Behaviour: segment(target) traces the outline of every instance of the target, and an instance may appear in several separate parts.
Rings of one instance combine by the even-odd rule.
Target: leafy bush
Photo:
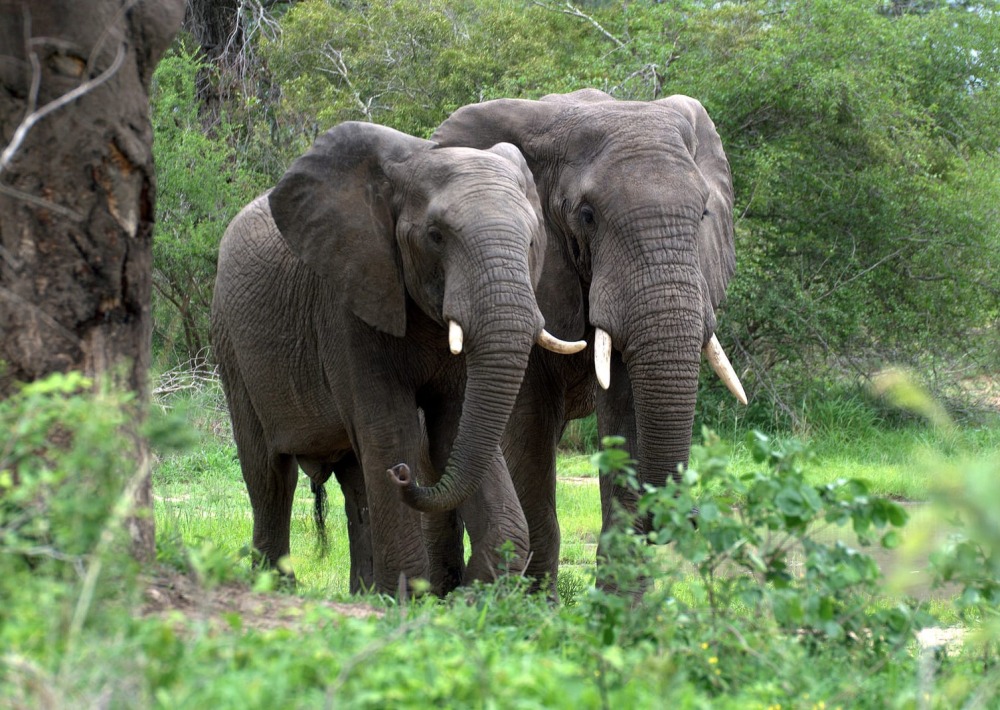
[[[312,119],[313,135],[344,120],[365,120],[387,125],[416,136],[428,136],[450,112],[468,103],[508,96],[533,96],[574,88],[574,83],[599,81],[594,59],[602,53],[601,41],[582,27],[562,22],[560,16],[527,3],[513,2],[394,0],[378,0],[374,2],[298,3],[282,18],[282,38],[264,45],[266,56],[282,88],[285,110]]]
[[[138,618],[129,593],[137,588],[104,557],[85,550],[74,557],[88,573],[99,559],[105,561],[101,579],[121,580],[116,589],[99,588],[81,624],[72,625],[85,587],[66,562],[45,559],[55,577],[12,565],[8,548],[0,549],[2,603],[0,705],[219,707],[334,705],[344,707],[630,707],[890,707],[975,705],[996,684],[995,652],[919,654],[911,633],[928,619],[922,606],[883,595],[877,570],[866,555],[818,535],[818,528],[843,524],[863,540],[896,545],[904,517],[897,503],[865,494],[862,483],[847,481],[811,486],[802,474],[815,462],[804,448],[754,435],[748,443],[757,458],[754,470],[737,474],[728,469],[725,446],[707,434],[684,483],[677,488],[643,493],[642,508],[654,521],[655,546],[627,529],[613,532],[605,543],[619,554],[600,573],[624,589],[647,585],[643,600],[594,588],[577,570],[560,576],[561,606],[529,591],[529,580],[502,574],[495,584],[471,586],[441,600],[429,597],[355,600],[353,607],[334,607],[325,600],[249,592],[271,588],[273,578],[250,579],[228,541],[186,540],[161,529],[159,549],[164,560],[201,580],[201,587],[185,587],[180,609]],[[974,589],[961,598],[969,624],[994,618],[992,568],[982,563],[996,541],[990,524],[997,471],[988,467],[975,485],[950,469],[947,506],[978,522],[967,530],[973,553],[960,552],[950,578]],[[8,406],[3,423],[12,425],[25,419],[58,420],[61,409],[77,411],[74,395],[51,394],[36,408]],[[213,494],[228,500],[241,485],[232,463],[220,457],[188,462],[221,482]],[[628,474],[629,455],[614,445],[594,457],[598,466]],[[110,522],[106,512],[86,525],[98,547]],[[167,485],[192,487],[195,480],[177,469],[161,480]],[[219,511],[191,502],[191,514],[217,516]],[[27,436],[9,450],[35,451]],[[98,435],[88,455],[113,441]],[[699,506],[698,527],[691,525],[690,507]],[[346,564],[346,549],[327,564]],[[67,501],[91,505],[66,491]],[[48,469],[63,470],[53,454]]]
[[[104,562],[111,562],[110,578],[120,578],[127,568],[123,561],[122,523],[131,503],[126,485],[134,474],[135,464],[122,454],[132,450],[122,431],[131,410],[128,398],[97,387],[78,373],[59,374],[25,385],[11,397],[0,402],[0,431],[7,432],[0,449],[0,604],[5,609],[0,622],[0,646],[13,654],[72,644],[88,619],[98,582],[108,584],[109,574]]]
[[[705,445],[696,446],[682,482],[642,493],[638,512],[652,522],[648,540],[637,535],[629,524],[606,535],[609,561],[598,570],[604,585],[620,590],[646,590],[642,604],[632,609],[627,598],[595,592],[588,600],[586,615],[605,646],[630,647],[645,640],[674,655],[685,676],[708,694],[734,694],[752,690],[766,677],[797,693],[808,690],[807,684],[824,685],[820,677],[799,678],[778,670],[777,658],[800,667],[810,662],[863,664],[912,662],[908,651],[915,631],[931,620],[922,607],[903,601],[887,606],[875,604],[882,575],[873,559],[839,540],[824,543],[818,535],[822,526],[850,526],[861,545],[870,544],[876,534],[883,546],[897,547],[907,515],[897,502],[869,495],[862,481],[842,481],[816,486],[806,483],[804,471],[809,452],[794,442],[779,447],[755,431],[748,442],[760,470],[740,475],[728,471],[726,447],[711,433],[705,433]],[[634,473],[618,439],[608,438],[608,447],[594,458],[603,471],[624,473],[623,482],[635,486]],[[668,549],[647,545],[669,543]]]
[[[210,68],[180,41],[157,65],[151,89],[151,115],[154,131],[154,150],[158,179],[156,228],[153,257],[154,313],[154,347],[165,368],[181,362],[204,360],[208,343],[208,320],[219,244],[227,225],[239,210],[267,187],[267,180],[248,164],[238,146],[233,130],[225,119],[206,125],[197,88],[199,81],[212,81]]]

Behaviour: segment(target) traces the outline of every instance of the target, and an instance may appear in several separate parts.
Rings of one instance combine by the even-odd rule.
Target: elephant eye
[[[428,238],[432,243],[437,244],[441,244],[443,240],[443,235],[441,231],[436,227],[432,227],[428,229],[427,234]]]
[[[580,209],[580,220],[582,224],[589,227],[594,225],[596,222],[596,217],[593,208],[590,206],[585,204]]]
[[[706,219],[705,218],[710,216],[711,213],[710,212],[706,207],[705,210],[703,212],[702,219]]]

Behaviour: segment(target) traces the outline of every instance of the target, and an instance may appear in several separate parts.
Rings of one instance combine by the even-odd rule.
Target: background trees
[[[1000,160],[997,131],[1000,29],[994,3],[841,1],[791,3],[766,0],[718,3],[687,0],[667,3],[519,1],[312,0],[271,7],[272,16],[257,2],[242,26],[256,28],[238,87],[220,69],[213,80],[224,86],[222,111],[209,114],[190,91],[183,111],[176,102],[182,74],[213,77],[188,53],[187,64],[165,64],[157,83],[159,150],[163,152],[162,244],[158,242],[159,338],[187,358],[204,341],[205,288],[211,281],[214,249],[230,212],[246,201],[242,196],[268,186],[317,133],[342,120],[372,120],[424,137],[460,105],[502,96],[528,98],[594,85],[622,99],[650,100],[678,92],[695,96],[707,106],[725,142],[736,184],[738,270],[721,323],[721,335],[744,374],[762,417],[778,410],[794,420],[815,377],[865,376],[888,362],[903,362],[942,375],[941,383],[998,365]],[[707,382],[706,407],[726,409]]]

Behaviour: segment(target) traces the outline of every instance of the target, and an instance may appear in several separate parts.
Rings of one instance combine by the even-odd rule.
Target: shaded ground
[[[364,602],[344,603],[308,599],[292,594],[254,592],[244,584],[232,582],[205,589],[193,576],[163,567],[146,581],[143,602],[140,611],[141,615],[167,618],[177,611],[188,620],[205,622],[211,625],[230,626],[229,615],[238,614],[241,626],[258,630],[269,630],[281,628],[297,628],[302,620],[304,607],[309,606],[329,609],[345,617],[363,618],[382,615],[384,611]]]

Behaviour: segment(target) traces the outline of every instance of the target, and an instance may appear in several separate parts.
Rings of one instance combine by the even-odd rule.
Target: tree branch
[[[569,2],[564,3],[565,9],[558,9],[538,0],[534,0],[534,4],[550,11],[557,12],[582,19],[589,23],[605,37],[611,41],[619,48],[625,49],[625,43],[620,40],[609,32],[591,16],[584,13]]]
[[[0,175],[8,167],[15,154],[20,148],[27,134],[42,118],[67,105],[104,83],[114,75],[120,67],[124,60],[126,52],[126,46],[123,42],[119,47],[115,58],[111,65],[95,78],[86,81],[74,89],[36,110],[30,111],[25,117],[14,132],[11,142],[0,155]],[[37,57],[32,51],[33,82],[32,86],[34,90],[35,75],[39,74]]]

